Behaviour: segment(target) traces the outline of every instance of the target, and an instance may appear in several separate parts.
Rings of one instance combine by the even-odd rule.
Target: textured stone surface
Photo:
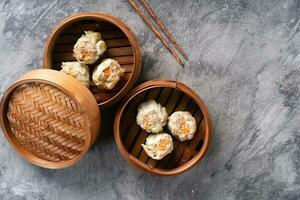
[[[144,53],[144,63],[140,81],[152,79],[175,79],[184,82],[199,93],[207,105],[211,113],[213,124],[213,134],[211,146],[204,159],[191,170],[177,177],[154,177],[132,168],[121,156],[115,146],[111,124],[114,114],[106,110],[105,126],[97,143],[80,163],[70,168],[61,170],[48,170],[34,166],[17,156],[11,148],[1,132],[0,137],[0,200],[35,199],[45,200],[60,199],[69,200],[80,199],[214,199],[300,199],[300,20],[300,0],[282,0],[190,0],[148,1],[190,55],[185,69],[178,65],[156,37],[148,29],[125,0],[47,1],[9,1],[1,0],[0,5],[0,89],[1,95],[13,81],[29,70],[41,68],[43,47],[52,28],[61,20],[71,14],[83,11],[99,11],[109,13],[118,17],[128,24],[137,35]]]

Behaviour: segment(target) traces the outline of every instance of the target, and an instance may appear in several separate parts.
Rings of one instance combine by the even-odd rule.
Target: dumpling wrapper
[[[150,158],[157,160],[161,160],[163,158],[168,154],[172,152],[173,148],[173,140],[171,136],[169,134],[165,133],[157,133],[159,134],[155,134],[149,135],[146,139],[146,143],[142,145],[143,148]]]
[[[173,136],[177,138],[181,141],[191,140],[193,138],[197,128],[196,125],[196,121],[195,119],[189,112],[185,111],[176,111],[178,112],[174,112],[168,119],[168,128]]]
[[[151,99],[139,105],[138,109],[138,113],[136,119],[137,124],[143,129],[147,131],[149,133],[158,133],[162,131],[164,126],[166,125],[168,117],[168,114],[165,107],[161,106],[160,104],[155,101]]]
[[[85,31],[83,35],[79,38],[74,46],[73,53],[74,51],[74,56],[77,60],[78,61],[85,64],[92,64],[96,62],[99,58],[107,49],[107,47],[105,43],[102,39],[101,33],[97,32],[89,31]]]
[[[100,89],[104,89],[109,90],[113,89],[123,75],[124,74],[124,70],[121,67],[118,62],[112,59],[107,59],[103,60],[101,64],[100,64],[95,68],[93,73],[92,76],[93,83]]]
[[[90,78],[88,66],[87,65],[74,61],[76,62],[63,62],[61,66],[62,67],[61,72],[63,72],[77,79],[81,82],[87,87],[91,86],[90,85]]]

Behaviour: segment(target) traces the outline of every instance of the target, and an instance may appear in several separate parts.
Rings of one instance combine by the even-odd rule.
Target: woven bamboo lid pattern
[[[1,125],[8,140],[17,152],[23,156],[24,158],[37,165],[48,168],[60,168],[67,167],[76,163],[86,154],[88,150],[95,140],[99,132],[100,124],[100,114],[98,106],[90,91],[78,81],[70,76],[64,74],[53,70],[37,70],[29,72],[11,86],[4,95],[1,104]]]

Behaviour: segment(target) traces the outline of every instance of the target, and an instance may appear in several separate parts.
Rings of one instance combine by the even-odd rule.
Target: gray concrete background
[[[60,21],[71,14],[86,11],[96,11],[109,13],[118,17],[128,24],[138,37],[144,54],[144,62],[140,82],[151,79],[175,79],[184,82],[200,94],[210,110],[213,124],[213,133],[211,146],[204,159],[190,171],[176,177],[154,177],[132,168],[120,155],[114,143],[112,128],[113,113],[104,110],[105,126],[97,143],[80,163],[70,168],[61,170],[48,170],[34,166],[20,158],[11,148],[1,132],[0,137],[0,200],[24,200],[37,199],[41,200],[56,199],[70,200],[81,199],[204,199],[300,199],[300,53],[300,0],[190,0],[148,1],[190,56],[185,68],[179,66],[160,42],[145,25],[125,0],[47,1],[21,0],[10,1],[0,0],[0,88],[1,96],[10,84],[27,71],[41,67],[43,48],[52,28]]]

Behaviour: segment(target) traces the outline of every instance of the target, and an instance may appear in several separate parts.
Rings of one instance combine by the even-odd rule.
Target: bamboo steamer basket
[[[119,108],[115,117],[114,128],[114,134],[117,146],[121,154],[129,163],[138,168],[155,175],[177,175],[189,169],[197,163],[204,155],[208,148],[210,142],[211,128],[211,122],[209,113],[205,105],[200,98],[194,91],[183,84],[175,81],[161,80],[151,80],[140,85],[133,89],[123,100]],[[140,145],[144,143],[148,134],[137,125],[136,121],[137,109],[139,104],[150,99],[154,99],[162,105],[165,106],[169,115],[176,111],[188,111],[195,117],[197,124],[197,130],[192,140],[181,142],[174,138],[173,137],[174,149],[171,154],[168,155],[159,161],[149,158]],[[164,132],[169,132],[165,126]]]
[[[65,61],[77,61],[73,56],[73,48],[76,42],[84,32],[88,30],[100,32],[108,48],[105,54],[95,64],[89,65],[90,71],[91,75],[93,70],[104,58],[111,58],[117,60],[125,72],[124,75],[112,91],[99,90],[96,86],[90,88],[90,89],[97,101],[98,105],[102,108],[108,107],[119,101],[123,97],[131,90],[140,73],[142,58],[140,48],[137,39],[131,30],[121,21],[115,17],[100,13],[87,12],[74,15],[67,18],[57,25],[52,32],[47,42],[44,53],[44,68],[51,69],[60,70],[61,63]]]
[[[80,161],[95,141],[99,133],[100,127],[100,113],[99,108],[95,99],[88,89],[78,80],[68,75],[54,70],[45,69],[31,71],[23,76],[8,88],[1,101],[0,110],[1,116],[0,118],[1,126],[7,139],[13,148],[25,159],[36,165],[46,168],[56,169],[68,167]]]

